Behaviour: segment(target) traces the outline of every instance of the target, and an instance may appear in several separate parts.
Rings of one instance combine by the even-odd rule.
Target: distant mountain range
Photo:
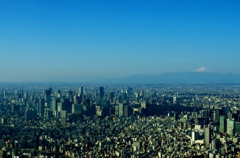
[[[161,74],[151,75],[138,74],[122,78],[109,79],[99,81],[101,82],[120,83],[240,83],[240,74],[222,74],[218,73],[200,72],[181,72],[179,73],[165,73]]]

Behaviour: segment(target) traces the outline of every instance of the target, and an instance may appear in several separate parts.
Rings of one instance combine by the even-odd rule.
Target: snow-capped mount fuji
[[[197,69],[193,72],[210,72],[209,68],[205,67],[201,67]]]

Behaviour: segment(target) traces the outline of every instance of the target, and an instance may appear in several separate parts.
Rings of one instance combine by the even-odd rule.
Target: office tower
[[[139,101],[139,93],[136,92],[134,95],[134,99],[135,101]]]
[[[27,92],[23,92],[23,99],[27,99],[28,97],[28,93]]]
[[[133,88],[132,87],[128,87],[127,94],[129,97],[132,96],[133,92]]]
[[[119,117],[120,117],[124,115],[124,107],[123,103],[119,103],[119,108],[118,106],[119,113],[118,111]]]
[[[54,99],[52,99],[50,103],[50,107],[51,111],[55,112],[56,110],[57,112],[57,107],[56,100]]]
[[[218,122],[220,118],[220,109],[215,109],[216,119]]]
[[[50,102],[51,100],[51,89],[46,89],[45,92],[45,98],[46,102]]]
[[[232,113],[228,113],[227,115],[227,119],[233,119],[233,114]]]
[[[116,114],[115,111],[115,107],[110,107],[110,115],[115,115]]]
[[[86,99],[84,102],[84,106],[83,107],[85,110],[85,114],[88,115],[92,115],[94,112],[93,113],[94,109],[92,108],[94,108],[91,103],[91,99]],[[100,105],[102,109],[104,106],[102,105],[103,101],[99,104],[102,104]]]
[[[220,132],[226,132],[226,115],[221,115],[220,118],[220,127],[219,128]]]
[[[235,123],[234,128],[235,126],[234,134],[240,134],[240,122],[236,122],[235,120]]]
[[[80,104],[73,104],[72,107],[72,114],[81,114],[83,110],[82,105]]]
[[[63,110],[62,109],[60,116],[62,118],[66,118],[67,114],[67,111]]]
[[[46,116],[49,120],[50,119],[54,117],[53,111],[49,110],[46,110]]]
[[[141,108],[147,109],[146,108],[147,105],[145,104],[147,104],[146,101],[142,101],[144,102],[141,102]]]
[[[174,120],[178,120],[179,118],[179,114],[176,112],[174,112]]]
[[[209,117],[209,113],[208,110],[204,110],[200,111],[202,112],[202,117],[204,118],[208,118]]]
[[[6,92],[4,91],[3,90],[2,95],[3,99],[7,98],[6,97]]]
[[[110,92],[108,98],[110,101],[111,102],[113,102],[114,97],[114,93],[112,92]]]
[[[173,98],[173,104],[176,104],[177,102],[177,97],[175,96],[173,96],[172,100]]]
[[[69,90],[68,93],[68,99],[71,101],[75,100],[73,99],[74,93],[74,91],[70,90]]]
[[[209,145],[211,141],[211,131],[210,127],[205,127],[204,130],[204,138],[205,146],[208,147],[209,147]]]
[[[235,122],[235,129],[234,133],[239,135],[240,133],[240,122]]]
[[[79,95],[83,95],[84,94],[83,87],[84,86],[79,86],[78,89],[78,93]]]
[[[61,91],[59,89],[57,93],[57,98],[61,98]]]
[[[45,101],[48,108],[50,108],[51,99],[51,95],[52,89],[48,88],[50,89],[46,89],[45,92]]]
[[[89,107],[91,106],[91,99],[87,99],[85,103],[86,106]]]
[[[123,109],[124,109],[123,115],[126,117],[128,117],[132,115],[133,114],[133,110],[132,107],[126,104],[125,104]]]
[[[125,92],[122,92],[120,98],[120,103],[122,103],[126,102],[127,98],[127,96]]]
[[[230,135],[232,138],[234,134],[234,127],[235,123],[234,119],[227,119],[227,127],[226,131],[228,131],[226,133]]]
[[[196,112],[192,112],[192,116],[193,118],[197,118],[198,113]]]
[[[8,123],[8,119],[3,117],[1,119],[1,124],[7,124]]]
[[[14,113],[19,111],[20,110],[20,106],[18,105],[11,105],[11,112]]]
[[[64,99],[63,103],[62,104],[62,110],[66,110],[68,112],[66,113],[71,113],[72,109],[72,102],[68,99]]]
[[[217,148],[217,140],[215,139],[213,139],[211,143],[211,149],[214,150]]]
[[[60,116],[62,109],[62,105],[63,103],[62,102],[58,102],[57,105],[57,110],[56,115],[59,119],[60,117]]]
[[[105,88],[101,87],[99,89],[99,99],[103,99],[104,95],[104,89]]]
[[[37,111],[39,114],[43,114],[44,113],[45,105],[45,99],[41,98],[40,97],[38,104]]]
[[[199,139],[199,132],[195,131],[192,131],[192,141],[194,142]]]

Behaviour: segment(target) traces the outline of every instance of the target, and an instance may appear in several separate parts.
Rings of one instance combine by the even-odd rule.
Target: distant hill
[[[110,79],[104,81],[110,82],[127,83],[240,83],[240,74],[223,74],[217,73],[199,72],[183,72],[179,73],[165,73],[161,74],[151,75],[138,74],[122,78]]]

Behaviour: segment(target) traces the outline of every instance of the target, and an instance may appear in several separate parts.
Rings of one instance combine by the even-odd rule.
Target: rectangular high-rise
[[[205,127],[204,130],[204,138],[205,146],[208,147],[209,147],[209,145],[211,141],[211,131],[210,127]]]
[[[220,118],[220,127],[219,128],[220,132],[226,132],[226,115],[221,115]]]
[[[227,119],[227,131],[226,129],[227,133],[228,134],[232,137],[234,134],[234,130],[235,128],[234,127],[235,123],[234,119]]]
[[[119,103],[118,109],[119,111],[118,110],[119,117],[123,116],[124,114],[124,107],[123,103]]]
[[[234,133],[239,135],[240,133],[240,122],[235,122],[235,132]]]
[[[83,95],[84,91],[83,90],[83,86],[79,86],[78,89],[78,93],[79,95]]]
[[[43,114],[45,109],[45,99],[41,98],[40,97],[38,104],[37,111],[39,114]]]
[[[104,95],[104,87],[100,87],[99,90],[99,99],[103,99]]]

